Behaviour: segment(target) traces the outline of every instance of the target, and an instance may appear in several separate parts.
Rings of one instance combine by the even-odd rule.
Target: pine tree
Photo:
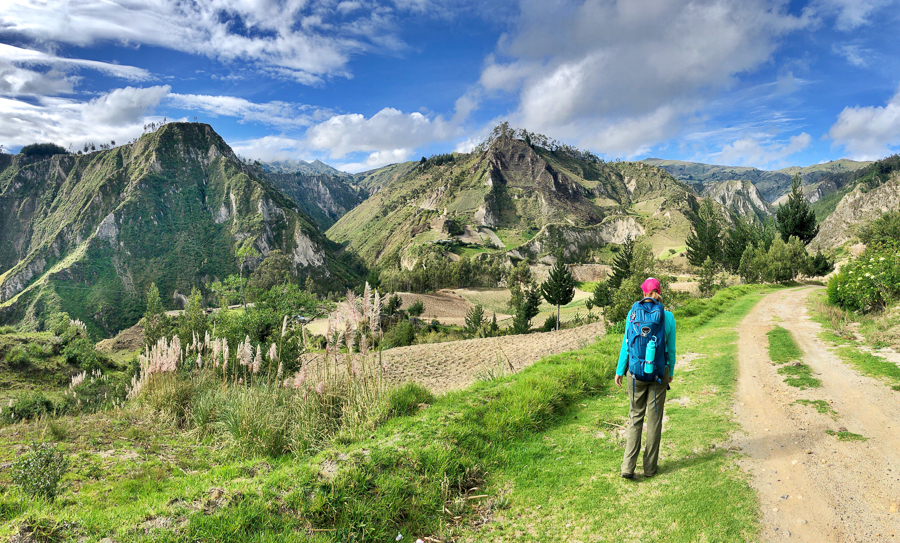
[[[783,241],[787,243],[791,236],[796,236],[805,245],[809,244],[819,231],[815,215],[802,193],[799,173],[792,179],[791,191],[787,203],[781,206],[776,212],[776,225]]]
[[[537,315],[540,302],[540,289],[536,286],[532,286],[524,290],[521,300],[515,310],[515,314],[513,320],[513,333],[518,334],[527,333],[530,328],[531,319]]]
[[[145,344],[151,346],[155,344],[161,336],[162,320],[165,314],[158,289],[155,283],[151,283],[146,295],[146,310],[144,314],[144,332]]]
[[[692,231],[686,241],[687,248],[686,256],[690,264],[696,267],[701,267],[708,256],[714,262],[720,262],[722,250],[721,229],[720,224],[711,200],[707,199],[703,203],[693,224]]]
[[[559,327],[560,306],[567,304],[574,298],[575,281],[567,267],[563,264],[561,259],[557,259],[557,262],[551,270],[547,281],[541,284],[541,289],[544,298],[549,304],[557,306],[557,316],[556,331]]]
[[[635,240],[629,238],[622,247],[614,260],[612,265],[613,271],[608,283],[610,290],[616,290],[620,287],[621,283],[631,275],[631,270],[634,254]]]
[[[485,322],[485,316],[482,304],[478,304],[468,310],[465,317],[466,332],[471,336],[475,336],[484,324]]]
[[[593,305],[599,308],[604,308],[610,305],[612,297],[607,281],[602,280],[596,284],[593,292],[593,296],[590,301],[591,301]]]

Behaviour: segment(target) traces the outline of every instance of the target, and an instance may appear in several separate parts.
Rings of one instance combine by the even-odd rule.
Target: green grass
[[[826,430],[825,433],[829,435],[834,436],[839,441],[860,441],[862,442],[867,441],[867,438],[859,434],[857,434],[847,431],[840,431]]]
[[[610,388],[577,404],[557,426],[512,444],[506,450],[507,463],[495,469],[495,490],[489,491],[492,498],[504,497],[510,508],[494,512],[495,521],[466,533],[462,541],[472,542],[503,541],[551,542],[556,541],[756,541],[759,528],[756,499],[745,475],[736,466],[729,452],[719,447],[737,427],[731,416],[730,404],[736,378],[737,340],[736,326],[759,299],[760,287],[740,287],[720,292],[718,299],[684,310],[693,316],[678,319],[679,344],[703,355],[692,372],[677,373],[668,397],[659,473],[653,478],[630,481],[619,478],[624,444],[620,428],[626,425],[628,398],[626,389]],[[640,510],[652,503],[653,515],[643,515]]]
[[[627,392],[610,385],[621,337],[605,337],[584,349],[549,357],[516,374],[497,377],[438,398],[415,414],[391,419],[360,440],[344,439],[309,457],[245,457],[226,443],[209,442],[140,407],[59,420],[55,429],[39,422],[0,427],[0,463],[12,461],[20,448],[34,439],[57,438],[73,464],[66,481],[72,487],[53,503],[30,501],[8,484],[8,473],[0,471],[0,539],[9,538],[24,521],[73,523],[64,536],[93,543],[106,536],[125,541],[389,541],[402,532],[404,542],[427,537],[465,541],[569,541],[582,535],[594,540],[626,537],[642,541],[755,540],[759,530],[754,493],[722,444],[737,427],[729,411],[736,377],[736,326],[759,299],[760,287],[742,287],[720,291],[714,298],[679,309],[679,344],[703,355],[693,370],[675,376],[669,401],[660,472],[651,480],[627,481],[618,478],[623,444],[616,431],[626,418]],[[655,515],[636,523],[641,505],[653,502]],[[476,530],[465,526],[484,514],[496,521]]]
[[[807,365],[799,361],[803,354],[788,330],[776,325],[767,335],[769,340],[769,356],[774,364],[786,364],[790,362],[794,363],[780,367],[777,372],[788,377],[783,381],[790,386],[804,389],[821,387],[821,381],[812,376],[812,369]]]
[[[800,360],[802,357],[802,352],[793,339],[789,331],[779,326],[776,326],[767,333],[769,340],[769,357],[772,362],[778,364],[783,364],[788,362]]]
[[[834,352],[846,363],[861,373],[868,376],[884,382],[895,391],[900,391],[900,366],[880,357],[874,355],[869,352],[859,350],[857,342],[837,335],[833,329],[831,320],[824,314],[827,310],[823,300],[824,292],[820,293],[814,293],[815,297],[811,296],[809,305],[810,313],[813,319],[823,325],[823,331],[819,337],[835,346]]]
[[[788,376],[783,380],[788,385],[802,389],[813,388],[820,388],[822,385],[821,381],[812,376],[812,370],[807,364],[799,363],[790,364],[780,367],[777,371],[778,374]]]
[[[799,399],[794,402],[795,404],[807,406],[815,408],[818,413],[823,414],[828,414],[835,418],[837,414],[836,413],[829,403],[823,400],[817,400]]]

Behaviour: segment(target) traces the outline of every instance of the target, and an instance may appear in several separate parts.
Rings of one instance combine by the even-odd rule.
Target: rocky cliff
[[[870,185],[865,183],[859,184],[841,199],[834,210],[820,225],[819,233],[810,244],[810,250],[826,250],[835,248],[855,239],[859,226],[880,216],[885,212],[900,209],[900,171],[894,171],[886,182],[870,189]]]
[[[754,184],[746,180],[733,180],[711,183],[704,186],[702,195],[715,201],[739,217],[749,217],[760,221],[772,215],[774,209],[761,195]]]

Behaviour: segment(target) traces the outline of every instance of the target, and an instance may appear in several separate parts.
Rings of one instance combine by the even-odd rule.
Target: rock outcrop
[[[859,226],[877,218],[886,212],[900,209],[900,172],[894,172],[889,180],[874,189],[868,190],[867,186],[863,184],[859,185],[841,199],[834,212],[821,223],[819,233],[808,246],[812,250],[826,250],[835,248],[855,239]]]

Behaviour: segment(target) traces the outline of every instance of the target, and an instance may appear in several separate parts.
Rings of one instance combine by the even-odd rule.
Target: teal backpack
[[[665,316],[664,305],[649,296],[633,304],[626,325],[626,338],[628,350],[628,369],[635,379],[644,382],[660,382],[666,371]]]

